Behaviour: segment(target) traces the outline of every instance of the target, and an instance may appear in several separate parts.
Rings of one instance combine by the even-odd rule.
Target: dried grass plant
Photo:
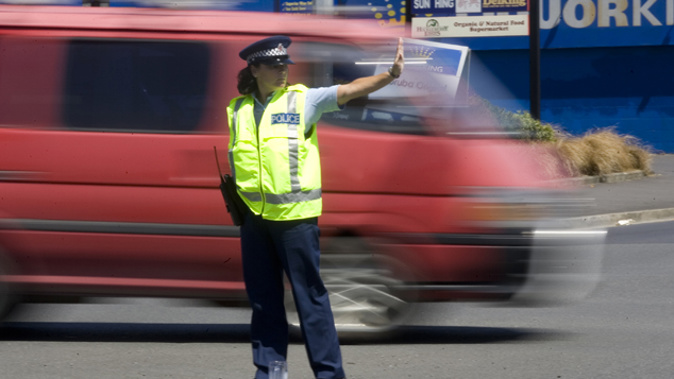
[[[588,175],[592,176],[641,170],[647,174],[651,174],[651,155],[648,147],[644,146],[637,138],[627,135],[623,135],[616,133],[613,127],[588,132],[581,137],[559,136],[554,143],[557,150],[568,171],[573,175]]]

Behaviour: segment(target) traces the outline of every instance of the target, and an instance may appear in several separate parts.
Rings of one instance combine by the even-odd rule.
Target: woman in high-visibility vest
[[[315,127],[322,113],[335,111],[352,99],[366,95],[389,84],[401,75],[404,65],[402,39],[399,39],[394,60],[388,72],[357,79],[347,84],[318,88],[287,84],[288,64],[294,64],[286,51],[292,40],[285,36],[274,36],[256,42],[242,50],[238,55],[248,64],[239,74],[237,87],[242,96],[233,99],[227,108],[230,134],[229,162],[239,195],[248,207],[241,230],[242,257],[246,289],[252,308],[251,333],[256,379],[267,378],[269,362],[286,360],[288,341],[288,327],[284,305],[283,271],[290,281],[311,367],[316,378],[331,379],[345,378],[339,344],[327,292],[319,273],[319,234],[317,219],[322,210],[320,161]]]

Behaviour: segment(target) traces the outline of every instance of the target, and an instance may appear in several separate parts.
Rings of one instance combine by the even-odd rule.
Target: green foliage
[[[543,123],[539,120],[534,119],[529,112],[519,111],[515,113],[510,112],[504,113],[503,119],[499,119],[506,130],[519,133],[521,138],[529,141],[548,142],[555,142],[557,133],[552,125],[547,123]]]
[[[638,170],[648,173],[652,173],[650,147],[641,144],[639,140],[632,136],[617,134],[613,127],[590,131],[580,137],[575,137],[565,132],[560,128],[533,118],[529,112],[523,111],[511,112],[499,107],[495,106],[485,99],[475,95],[469,98],[470,104],[479,110],[480,114],[493,118],[504,130],[513,134],[517,138],[536,143],[541,142],[553,142],[547,146],[554,147],[556,154],[571,175],[587,175],[591,176]]]
[[[533,118],[529,112],[523,111],[512,112],[493,105],[483,98],[482,102],[503,128],[508,132],[514,133],[518,138],[529,141],[542,142],[555,142],[559,133],[557,129],[551,124],[547,123],[543,123],[539,120]]]

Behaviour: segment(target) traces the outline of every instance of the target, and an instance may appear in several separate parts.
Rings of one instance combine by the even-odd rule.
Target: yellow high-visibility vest
[[[253,95],[241,96],[233,99],[227,109],[230,135],[229,148],[229,162],[240,196],[253,213],[269,220],[293,220],[317,217],[322,213],[320,160],[315,126],[308,135],[304,117],[304,109],[307,87],[302,85],[294,85],[276,92],[264,112],[258,127],[255,123]]]

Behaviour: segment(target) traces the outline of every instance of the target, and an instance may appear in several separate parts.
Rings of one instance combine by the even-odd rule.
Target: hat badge
[[[280,55],[286,55],[286,50],[283,45],[282,43],[279,43],[276,49]]]

